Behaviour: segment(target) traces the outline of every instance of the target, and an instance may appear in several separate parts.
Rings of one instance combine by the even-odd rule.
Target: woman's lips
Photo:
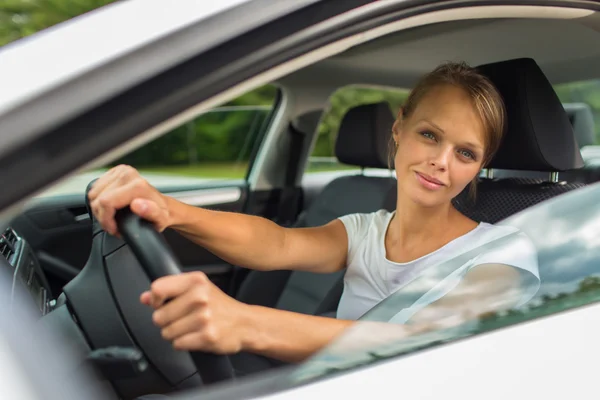
[[[419,173],[420,172],[415,172],[417,179],[422,186],[430,190],[437,190],[445,186],[442,182],[428,175]]]

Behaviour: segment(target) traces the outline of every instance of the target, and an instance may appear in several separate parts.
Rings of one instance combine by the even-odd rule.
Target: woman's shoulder
[[[373,224],[378,225],[388,223],[394,213],[383,209],[372,212],[366,213],[356,213],[348,214],[338,218],[340,220],[346,225],[351,225],[357,227],[363,227],[365,228]]]
[[[369,236],[378,235],[386,230],[393,213],[386,210],[378,210],[378,211],[367,213],[359,213],[349,214],[342,217],[338,218],[343,224],[349,238],[349,243],[351,247],[354,247],[360,243],[360,241]]]

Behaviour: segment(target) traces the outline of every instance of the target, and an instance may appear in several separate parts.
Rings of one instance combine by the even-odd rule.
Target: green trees
[[[115,0],[0,0],[0,47],[16,40],[93,10],[107,4],[115,2]]]

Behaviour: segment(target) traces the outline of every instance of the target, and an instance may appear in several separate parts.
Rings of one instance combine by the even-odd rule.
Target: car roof
[[[411,29],[403,29],[363,43],[297,71],[281,79],[283,84],[323,91],[357,83],[402,88],[411,88],[418,79],[441,63],[447,61],[464,61],[473,66],[505,60],[520,58],[526,56],[535,60],[553,84],[596,78],[600,59],[600,53],[594,51],[600,38],[600,22],[599,13],[588,9],[567,9],[549,8],[545,10],[545,18],[539,18],[539,10],[525,7],[515,8],[514,17],[510,17],[511,11],[506,8],[495,17],[478,18],[479,9],[474,8],[461,10],[461,18],[439,22],[422,24]]]

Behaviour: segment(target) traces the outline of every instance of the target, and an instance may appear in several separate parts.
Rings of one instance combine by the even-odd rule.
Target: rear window
[[[554,88],[560,100],[568,113],[576,135],[581,147],[600,144],[600,80],[596,79],[597,80],[581,81],[555,85]]]
[[[347,111],[356,106],[384,101],[388,103],[394,116],[400,107],[407,100],[409,89],[354,85],[341,88],[335,91],[330,98],[328,108],[324,113],[318,128],[318,134],[315,145],[307,164],[306,173],[311,173],[327,171],[354,170],[360,167],[340,163],[335,154],[335,144],[341,122]]]

